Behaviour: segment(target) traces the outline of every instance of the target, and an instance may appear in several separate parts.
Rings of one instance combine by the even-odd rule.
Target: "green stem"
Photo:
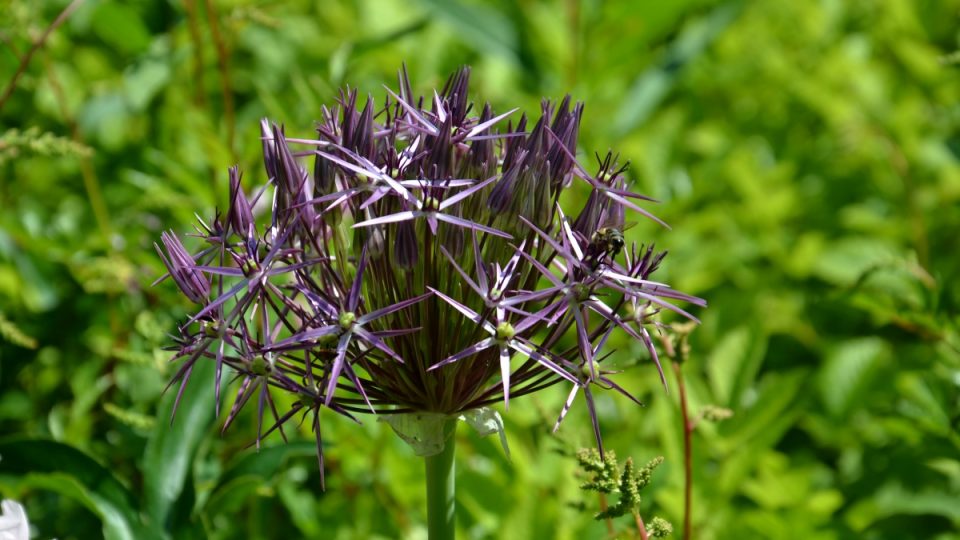
[[[444,428],[445,445],[441,453],[425,457],[426,480],[427,486],[428,533],[429,540],[453,540],[455,536],[455,462],[454,458],[456,419],[446,421]]]

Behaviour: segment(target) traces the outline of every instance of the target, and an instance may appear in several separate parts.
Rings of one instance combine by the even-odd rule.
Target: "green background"
[[[955,0],[746,1],[410,1],[86,0],[39,48],[0,111],[0,495],[24,502],[40,538],[426,538],[422,462],[385,426],[368,417],[361,427],[330,414],[326,419],[327,491],[322,494],[308,431],[293,435],[289,446],[272,437],[259,455],[247,447],[256,425],[250,414],[222,437],[213,418],[212,384],[192,386],[172,428],[169,423],[167,334],[189,307],[170,284],[149,285],[163,271],[152,245],[164,228],[188,233],[196,212],[207,218],[227,200],[227,167],[238,162],[250,181],[263,182],[258,120],[265,116],[285,124],[288,135],[309,136],[321,109],[347,84],[380,100],[405,61],[417,92],[428,92],[461,64],[473,66],[473,91],[501,111],[517,106],[536,114],[540,98],[570,94],[586,103],[579,151],[584,159],[613,147],[629,160],[636,189],[662,201],[651,209],[674,227],[672,231],[644,221],[627,236],[671,251],[657,277],[709,301],[684,368],[694,414],[707,405],[730,408],[734,417],[720,423],[700,422],[693,439],[695,538],[960,538],[960,339],[958,335],[960,200],[960,3]],[[496,440],[461,431],[457,453],[460,538],[603,538],[607,527],[592,519],[597,496],[580,491],[572,450],[593,444],[586,411],[579,402],[555,437],[549,431],[566,393],[559,387],[516,402],[505,417],[511,460]],[[666,517],[680,531],[683,515],[682,429],[675,385],[665,394],[641,346],[614,340],[620,382],[648,404],[644,409],[604,392],[598,402],[607,447],[642,464],[659,454],[667,458],[643,493],[642,515]],[[21,59],[67,4],[60,0],[0,0],[0,85],[7,86]],[[633,523],[624,519],[614,525],[626,539]]]

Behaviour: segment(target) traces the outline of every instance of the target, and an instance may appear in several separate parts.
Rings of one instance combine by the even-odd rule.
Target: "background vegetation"
[[[0,493],[24,503],[41,538],[425,538],[421,461],[389,430],[371,419],[359,427],[329,416],[327,492],[321,493],[308,436],[253,453],[250,420],[221,437],[213,420],[212,388],[195,387],[170,428],[166,336],[186,309],[171,285],[149,286],[162,269],[152,245],[165,227],[186,233],[196,211],[206,217],[227,200],[227,167],[235,163],[262,182],[258,121],[263,115],[284,123],[289,134],[309,135],[321,108],[347,83],[380,99],[403,61],[420,91],[437,85],[459,64],[474,66],[473,88],[502,111],[517,105],[536,113],[541,96],[585,100],[581,156],[615,147],[631,163],[638,190],[662,200],[655,210],[674,230],[641,222],[627,236],[671,249],[661,278],[709,301],[684,368],[693,414],[710,404],[733,410],[732,419],[699,425],[694,434],[693,524],[697,538],[960,538],[960,340],[958,336],[960,199],[960,2],[953,0],[872,0],[785,2],[775,0],[638,2],[631,0],[440,1],[86,0],[38,48],[9,94],[0,98]],[[496,440],[462,432],[458,449],[459,517],[462,538],[603,538],[607,528],[591,518],[598,500],[580,491],[572,450],[593,443],[586,412],[576,407],[557,436],[548,434],[565,394],[560,388],[517,403],[505,417],[513,460],[507,460]],[[666,395],[641,348],[621,341],[617,358],[627,387],[640,393],[646,409],[605,394],[598,402],[609,447],[644,464],[659,454],[666,458],[643,493],[642,513],[683,523],[682,425],[675,387]],[[6,85],[67,1],[0,0],[0,84]]]

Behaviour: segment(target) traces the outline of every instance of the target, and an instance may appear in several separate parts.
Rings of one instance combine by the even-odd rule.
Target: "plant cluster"
[[[635,471],[632,458],[627,459],[621,471],[615,453],[611,451],[602,456],[596,449],[582,449],[575,454],[578,464],[589,477],[580,486],[581,490],[598,492],[603,498],[601,511],[593,515],[596,520],[609,520],[631,514],[636,521],[639,534],[644,538],[652,538],[665,537],[672,533],[672,524],[658,517],[653,518],[649,524],[644,525],[639,513],[641,499],[640,492],[650,483],[654,469],[665,461],[662,456],[654,458],[643,467]],[[617,503],[607,506],[605,495],[618,495]]]

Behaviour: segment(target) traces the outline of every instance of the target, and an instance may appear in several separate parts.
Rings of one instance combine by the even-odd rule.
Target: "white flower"
[[[3,500],[0,504],[0,540],[28,540],[30,536],[29,533],[29,525],[26,513],[23,506],[11,500]]]

